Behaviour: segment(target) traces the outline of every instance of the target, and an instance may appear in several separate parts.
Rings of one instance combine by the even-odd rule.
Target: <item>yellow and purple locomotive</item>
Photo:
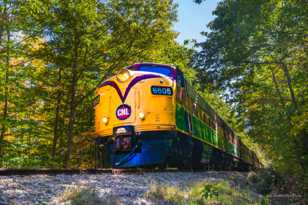
[[[243,144],[231,129],[205,101],[200,97],[185,79],[182,72],[178,69],[169,65],[150,63],[138,63],[121,70],[115,75],[103,82],[97,89],[95,103],[95,115],[96,139],[97,147],[103,147],[99,155],[104,164],[116,168],[151,167],[157,166],[162,167],[177,167],[181,169],[192,168],[201,168],[209,166],[219,169],[238,169],[245,170],[260,166],[257,156]]]

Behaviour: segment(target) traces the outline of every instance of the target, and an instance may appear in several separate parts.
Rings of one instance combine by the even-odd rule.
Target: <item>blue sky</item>
[[[195,39],[198,41],[204,40],[200,34],[203,31],[207,31],[206,25],[215,17],[212,14],[212,13],[216,7],[219,0],[207,0],[201,4],[197,4],[192,1],[194,0],[174,0],[178,5],[178,21],[174,25],[174,30],[180,33],[177,39],[178,42],[182,44],[184,40],[189,39]]]

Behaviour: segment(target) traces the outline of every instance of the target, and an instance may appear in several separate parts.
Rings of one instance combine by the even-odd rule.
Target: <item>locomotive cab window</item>
[[[176,78],[177,94],[177,100],[182,103],[184,103],[185,106],[187,106],[187,102],[185,102],[185,97],[186,93],[185,88],[185,80],[182,72],[178,69],[176,71]]]
[[[180,87],[184,88],[185,86],[185,81],[184,77],[183,72],[178,69],[177,68],[177,72],[176,79],[177,83],[179,86]]]
[[[127,69],[135,71],[140,71],[156,73],[164,75],[171,77],[174,77],[174,69],[171,67],[162,65],[150,64],[144,64],[140,66],[132,66],[127,68]]]

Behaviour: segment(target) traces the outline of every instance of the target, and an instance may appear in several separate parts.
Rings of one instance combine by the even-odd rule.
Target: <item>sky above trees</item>
[[[196,39],[197,41],[204,40],[204,37],[200,33],[203,31],[208,31],[208,28],[206,26],[210,21],[214,19],[212,13],[215,9],[219,0],[212,0],[204,2],[200,4],[194,3],[188,0],[178,0],[174,1],[178,4],[178,20],[173,27],[175,31],[179,32],[179,35],[176,40],[182,44],[184,40],[191,39]]]

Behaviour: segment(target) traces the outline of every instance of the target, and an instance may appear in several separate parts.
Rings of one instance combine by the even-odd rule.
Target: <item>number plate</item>
[[[171,96],[173,95],[173,91],[171,87],[161,86],[152,86],[151,89],[152,94],[155,95],[164,95]]]

